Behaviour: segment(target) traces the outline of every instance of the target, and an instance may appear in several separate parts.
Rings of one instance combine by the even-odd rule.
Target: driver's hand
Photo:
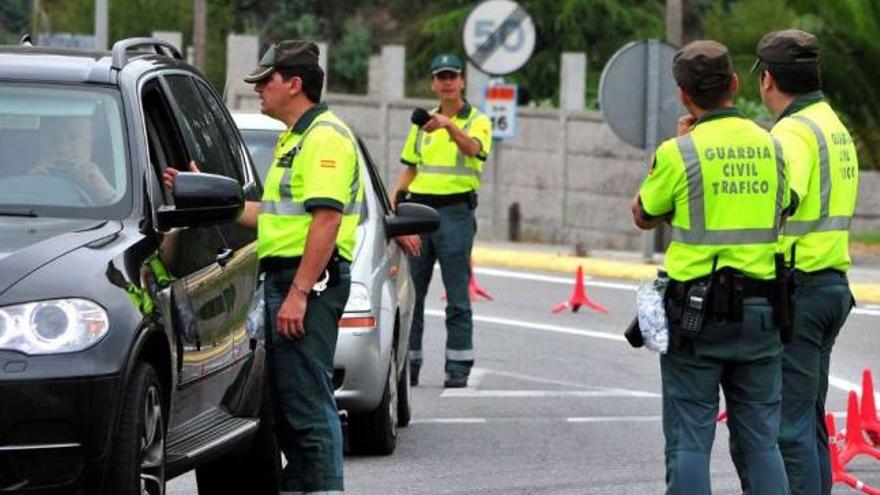
[[[420,254],[421,244],[421,237],[418,235],[406,235],[404,236],[400,236],[393,238],[396,242],[405,253],[412,256],[417,256]]]
[[[173,192],[174,186],[174,182],[176,177],[180,172],[176,168],[170,167],[166,167],[162,174],[162,180],[165,187],[169,192]],[[200,170],[197,165],[196,162],[191,160],[189,163],[189,172],[200,173]]]

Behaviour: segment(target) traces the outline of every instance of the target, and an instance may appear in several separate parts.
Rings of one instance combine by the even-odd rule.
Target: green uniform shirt
[[[492,146],[492,127],[488,117],[466,102],[462,109],[452,118],[452,122],[481,144],[481,151],[474,157],[465,156],[445,129],[441,129],[428,133],[413,125],[410,130],[401,155],[401,160],[405,165],[417,167],[417,175],[409,187],[410,193],[444,195],[475,191],[480,187],[483,163],[487,158]]]
[[[364,194],[359,161],[359,153],[353,134],[348,127],[321,103],[304,114],[295,125],[281,134],[276,144],[273,163],[267,174],[258,222],[258,257],[297,257],[303,254],[308,233],[312,220],[311,212],[318,207],[331,208],[344,213],[335,244],[342,258],[352,261],[356,231]]]
[[[665,141],[657,150],[652,168],[640,191],[640,199],[644,213],[651,218],[671,214],[673,238],[665,257],[666,270],[672,279],[686,281],[710,274],[713,260],[717,255],[719,268],[727,266],[737,269],[755,279],[770,279],[775,277],[774,255],[777,248],[779,218],[790,200],[787,182],[788,169],[777,142],[763,129],[743,117],[736,108],[726,108],[705,114],[689,134]]]
[[[787,220],[782,232],[781,245],[790,261],[792,246],[796,243],[795,268],[808,272],[831,268],[846,272],[852,266],[848,248],[850,223],[854,213],[858,190],[858,164],[857,153],[850,134],[829,105],[825,102],[821,92],[815,92],[797,99],[785,111],[771,131],[772,135],[780,141],[791,167],[792,187],[801,200],[796,214]]]

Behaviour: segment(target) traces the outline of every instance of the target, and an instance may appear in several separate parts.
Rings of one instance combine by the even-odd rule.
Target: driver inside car
[[[74,184],[85,193],[90,204],[107,204],[112,203],[117,194],[114,188],[107,180],[99,168],[93,161],[92,154],[93,136],[91,118],[84,116],[45,116],[40,118],[40,160],[36,166],[31,169],[30,174],[48,175],[66,180]]]

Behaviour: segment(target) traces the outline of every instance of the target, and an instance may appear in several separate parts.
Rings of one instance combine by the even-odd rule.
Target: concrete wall
[[[586,61],[582,54],[562,55],[563,75],[569,79],[561,81],[564,110],[519,107],[516,139],[496,143],[485,167],[478,211],[479,237],[486,239],[505,239],[508,231],[508,210],[513,203],[520,205],[522,240],[583,245],[586,249],[619,249],[642,250],[642,234],[633,226],[629,206],[646,170],[644,152],[620,141],[604,122],[600,113],[583,111],[583,80],[586,76]],[[363,139],[389,187],[394,183],[401,167],[399,157],[409,126],[410,114],[415,107],[431,108],[437,104],[434,100],[403,99],[403,61],[405,56],[402,47],[387,47],[370,63],[370,76],[382,78],[370,82],[368,95],[328,94],[326,99],[334,111],[347,121]],[[853,231],[880,230],[880,173],[862,172],[859,203]],[[226,95],[230,106],[238,110],[258,111],[258,100],[253,92]],[[470,100],[478,102],[474,70],[468,67]]]

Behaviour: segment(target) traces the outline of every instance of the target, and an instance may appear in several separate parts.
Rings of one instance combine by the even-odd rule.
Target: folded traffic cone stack
[[[831,460],[832,478],[832,483],[842,483],[862,492],[871,495],[880,495],[880,491],[869,486],[845,471],[839,459],[839,449],[837,443],[837,437],[835,429],[835,421],[833,415],[828,413],[825,418],[829,436],[830,437],[829,450]]]
[[[880,495],[880,490],[867,485],[845,471],[846,467],[856,456],[869,456],[880,461],[880,451],[875,446],[880,438],[880,422],[877,417],[872,376],[869,370],[865,368],[863,375],[861,406],[857,394],[853,391],[849,391],[845,424],[845,433],[841,435],[836,432],[834,416],[828,413],[825,419],[829,437],[829,451],[831,459],[833,483],[843,483],[859,491],[872,495]]]
[[[572,296],[566,301],[554,306],[552,310],[553,313],[559,313],[571,308],[572,312],[577,312],[581,306],[586,306],[600,313],[607,314],[608,312],[605,308],[587,297],[584,282],[584,278],[582,266],[579,266],[576,274],[575,287]]]

